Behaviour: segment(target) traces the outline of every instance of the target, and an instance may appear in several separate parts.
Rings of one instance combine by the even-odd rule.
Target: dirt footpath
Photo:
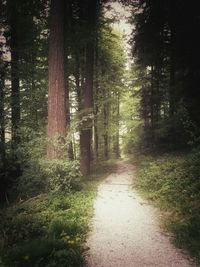
[[[87,244],[90,248],[87,261],[89,267],[141,267],[145,266],[176,267],[185,267],[194,266],[188,256],[178,249],[173,246],[170,242],[170,237],[160,228],[158,220],[158,212],[144,201],[132,188],[132,181],[134,170],[133,166],[120,161],[117,171],[108,176],[103,183],[99,186],[98,195],[94,205],[95,210],[94,217],[92,221],[92,232],[89,234]]]

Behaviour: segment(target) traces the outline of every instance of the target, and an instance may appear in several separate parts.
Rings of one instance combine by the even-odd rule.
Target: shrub
[[[79,165],[80,164],[76,161],[56,160],[50,160],[52,161],[46,160],[42,160],[40,163],[42,173],[46,178],[50,190],[55,192],[60,191],[62,191],[77,190],[81,188],[81,183],[80,179],[81,175]]]

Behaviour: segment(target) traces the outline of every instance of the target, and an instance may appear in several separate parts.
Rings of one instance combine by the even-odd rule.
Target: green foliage
[[[41,159],[46,155],[46,141],[44,129],[38,129],[38,132],[34,131],[29,127],[20,127],[19,131],[20,137],[23,141],[16,147],[15,151],[22,173],[20,177],[14,179],[14,183],[11,183],[10,191],[12,191],[12,196],[11,200],[18,198],[23,198],[21,199],[32,197],[38,194],[44,190],[46,185],[46,181],[42,172],[40,164]],[[11,162],[12,164],[12,159]]]
[[[93,199],[96,193],[96,182],[91,182],[84,185],[84,189],[78,192],[55,195],[56,194],[38,196],[4,210],[0,215],[0,257],[6,267],[51,267],[55,266],[68,267],[76,267],[83,266],[84,260],[85,249],[83,245],[85,241],[85,235],[88,229],[88,221],[92,214],[93,206]]]
[[[11,188],[11,192],[15,191],[15,194],[12,194],[12,199],[17,198],[25,199],[31,197],[35,196],[40,193],[48,189],[54,192],[62,191],[77,190],[81,190],[81,174],[79,169],[79,165],[78,161],[60,160],[54,160],[50,161],[46,160],[46,147],[47,143],[46,141],[45,134],[42,130],[37,132],[32,131],[29,127],[20,127],[20,135],[23,139],[23,143],[16,149],[17,156],[21,166],[22,174],[16,181]]]
[[[57,160],[50,160],[52,161],[46,160],[42,160],[40,163],[42,173],[44,174],[48,183],[50,190],[55,191],[53,192],[60,191],[67,191],[72,190],[70,189],[76,190],[81,188],[81,183],[80,179],[81,175],[80,171],[79,164],[77,161]]]
[[[112,160],[108,162],[100,162],[93,166],[93,174],[88,177],[84,177],[85,182],[82,182],[81,187],[76,191],[62,192],[62,191],[38,195],[25,201],[21,201],[5,209],[0,210],[0,266],[9,267],[79,267],[84,266],[85,260],[85,254],[87,250],[85,246],[85,241],[88,230],[89,221],[93,212],[93,200],[96,195],[98,182],[102,176],[111,171],[116,166]],[[48,171],[57,173],[57,165],[52,166],[47,163]],[[59,168],[63,169],[62,162],[58,162]]]
[[[191,253],[200,263],[200,257],[199,253],[200,245],[200,188],[200,154],[199,149],[186,155],[167,155],[157,158],[145,157],[140,159],[139,168],[136,183],[136,185],[139,190],[144,196],[153,201],[163,209],[166,210],[167,221],[166,226],[174,233],[176,238],[175,240],[178,245],[186,247]]]
[[[126,92],[123,93],[123,95],[120,108],[121,114],[121,126],[120,124],[122,139],[122,149],[124,154],[126,154],[130,155],[134,153],[134,151],[138,150],[140,138],[141,134],[140,135],[142,123],[139,117],[139,107],[140,99],[138,93],[138,87],[136,86],[132,86],[128,85],[127,88]],[[127,77],[127,80],[133,78],[132,75],[128,75],[131,77]]]

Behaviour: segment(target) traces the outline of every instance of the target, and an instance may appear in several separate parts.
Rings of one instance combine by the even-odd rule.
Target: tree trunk
[[[65,144],[66,130],[67,123],[66,122],[66,102],[65,81],[64,52],[64,0],[52,0],[51,7],[50,31],[49,50],[49,56],[48,89],[48,126],[47,133],[48,137],[47,158],[51,160],[52,159],[63,158],[66,154]]]
[[[14,169],[13,167],[14,172],[15,173],[11,174],[17,177],[21,175],[21,169],[20,164],[17,158],[17,156],[16,149],[20,142],[19,130],[20,118],[20,90],[19,69],[19,63],[18,44],[18,40],[16,22],[15,18],[16,14],[15,10],[11,12],[12,14],[10,23],[11,33],[10,47],[11,51],[11,138],[12,136],[11,142],[12,158]]]
[[[98,103],[99,87],[99,83],[98,63],[98,59],[99,61],[98,54],[98,39],[96,38],[95,56],[95,78],[94,95],[94,156],[97,160],[99,156],[99,143],[98,126],[98,114],[99,110]]]
[[[2,169],[4,169],[6,159],[5,144],[5,126],[4,109],[4,77],[0,77],[0,158],[1,162],[0,163],[0,168],[2,165]]]
[[[116,158],[120,158],[120,154],[119,141],[119,125],[120,127],[119,123],[120,109],[120,94],[121,93],[117,92],[116,97],[117,102],[116,105],[116,113],[117,111],[116,118],[116,128],[117,126],[115,139],[114,146],[114,151]]]
[[[155,67],[151,66],[151,89],[150,104],[150,111],[151,127],[152,132],[153,130],[155,125],[154,118],[155,120],[154,115],[154,97],[155,99],[154,92],[154,68]]]
[[[108,157],[109,150],[108,141],[108,111],[109,113],[108,108],[108,103],[104,103],[103,105],[103,109],[104,125],[104,157],[107,161]]]
[[[86,49],[86,67],[85,86],[83,94],[83,98],[84,120],[81,131],[80,136],[80,161],[81,171],[84,176],[90,173],[91,154],[92,134],[92,127],[93,105],[93,83],[94,61],[95,35],[96,20],[97,6],[98,0],[88,0],[86,7],[85,18],[87,21],[87,27],[86,32],[87,36]]]
[[[81,130],[80,139],[80,150],[81,156],[80,154],[81,160],[80,162],[81,166],[81,171],[83,175],[86,175],[90,173],[91,152],[92,130],[92,121],[91,117],[93,112],[93,74],[94,52],[94,48],[93,41],[90,41],[86,46],[86,75],[85,86],[83,94],[84,99],[83,104],[85,112],[85,123],[83,123],[83,126]]]
[[[5,178],[6,160],[5,140],[5,127],[4,108],[4,78],[2,74],[0,77],[0,203],[4,201],[5,201],[6,187]]]
[[[71,134],[70,127],[71,120],[70,103],[70,96],[69,77],[69,59],[68,61],[69,53],[69,38],[66,37],[70,36],[70,35],[72,20],[72,13],[71,2],[67,1],[66,3],[65,1],[65,12],[67,17],[65,21],[65,34],[68,36],[65,36],[65,65],[66,81],[65,79],[66,85],[66,114],[67,128],[67,132],[69,132],[70,130],[70,134],[68,137],[69,139],[67,143],[67,153],[68,159],[73,160],[74,158],[73,146],[72,139],[72,132]]]
[[[20,97],[19,76],[19,61],[18,48],[17,31],[15,27],[15,23],[11,21],[11,40],[10,44],[11,50],[11,112],[12,142],[12,150],[15,151],[16,146],[19,142],[19,136],[18,131],[20,120]]]
[[[174,35],[172,27],[171,28],[171,33],[170,54],[170,73],[169,90],[169,115],[171,118],[174,114],[175,110],[175,67],[174,50]]]

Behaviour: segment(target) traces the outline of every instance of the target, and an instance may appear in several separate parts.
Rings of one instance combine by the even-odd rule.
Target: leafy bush
[[[81,188],[81,181],[80,179],[81,175],[79,165],[80,164],[76,161],[56,160],[47,161],[49,160],[42,160],[40,164],[41,168],[41,170],[46,178],[48,182],[48,183],[50,190],[55,191],[68,191],[72,189],[76,190],[80,190]]]
[[[14,179],[14,183],[12,180],[12,186],[10,190],[12,192],[12,198],[19,198],[23,199],[32,197],[43,191],[45,187],[46,182],[43,174],[41,171],[40,162],[43,157],[46,156],[46,140],[45,136],[44,129],[40,130],[40,128],[36,133],[31,129],[27,127],[20,127],[20,135],[23,140],[20,144],[20,146],[16,148],[16,155],[22,172],[21,176]]]
[[[12,192],[12,197],[14,198],[18,197],[20,199],[27,199],[45,191],[47,189],[56,192],[60,191],[79,190],[81,189],[81,175],[79,169],[79,165],[77,161],[57,160],[52,160],[50,161],[46,160],[46,140],[45,135],[43,131],[33,132],[28,128],[23,127],[20,129],[20,133],[24,140],[24,142],[17,149],[17,157],[20,163],[22,171],[22,175],[16,180],[11,189],[12,191],[16,192],[15,196]]]

